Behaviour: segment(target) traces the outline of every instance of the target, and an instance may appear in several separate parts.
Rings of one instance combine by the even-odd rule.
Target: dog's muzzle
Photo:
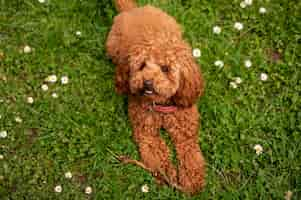
[[[149,95],[153,94],[154,92],[153,83],[154,82],[150,80],[146,80],[143,82],[143,86],[144,94]]]

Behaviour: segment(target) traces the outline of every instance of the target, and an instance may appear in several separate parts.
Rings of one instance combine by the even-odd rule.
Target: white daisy
[[[259,8],[259,13],[261,14],[265,14],[266,12],[266,8],[262,7]]]
[[[289,190],[289,192],[288,190],[285,194],[285,200],[291,200],[293,195],[293,192]]]
[[[85,189],[85,193],[87,194],[91,194],[92,192],[92,188],[89,186],[88,185]]]
[[[220,68],[222,68],[224,65],[223,61],[219,60],[218,60],[214,62],[214,65]]]
[[[0,138],[6,138],[7,136],[7,131],[3,130],[5,131],[1,131],[0,134]]]
[[[234,28],[238,30],[242,30],[243,28],[243,24],[239,22],[235,22],[234,27]]]
[[[54,98],[58,98],[58,94],[56,93],[52,93],[52,97]]]
[[[252,2],[252,0],[246,0],[244,1],[246,5],[252,5],[253,0]]]
[[[194,49],[193,50],[193,56],[197,58],[201,56],[201,52],[200,49],[196,48]]]
[[[57,185],[56,187],[55,185],[54,191],[58,193],[61,193],[62,191],[62,186],[61,185]]]
[[[263,150],[263,148],[260,144],[256,144],[254,147],[254,151],[255,150],[257,155],[258,155],[262,154]]]
[[[55,75],[52,75],[48,76],[45,80],[46,82],[55,83],[57,80],[57,76]]]
[[[241,84],[242,83],[242,79],[239,77],[235,77],[234,79],[236,84]]]
[[[148,193],[149,192],[149,188],[147,184],[143,184],[145,185],[142,185],[141,190],[143,193]]]
[[[233,87],[231,88],[235,89],[239,86],[235,83],[237,82],[230,82],[230,87]]]
[[[62,76],[61,79],[61,83],[64,84],[68,84],[69,80],[70,79],[66,76]]]
[[[34,101],[33,97],[27,97],[27,103],[32,104],[34,103]]]
[[[1,153],[0,155],[0,160],[3,160],[4,158],[4,157]]]
[[[216,34],[220,34],[221,32],[221,27],[217,26],[214,26],[213,29],[213,33]]]
[[[26,53],[31,53],[32,50],[30,46],[26,45],[25,45],[23,49],[23,52]]]
[[[245,62],[244,63],[246,68],[250,68],[252,66],[252,62],[249,60],[245,60]]]
[[[0,120],[2,117],[2,115],[0,115]]]
[[[47,84],[43,84],[41,87],[41,88],[43,91],[47,91],[49,89]]]
[[[261,73],[260,78],[262,81],[266,81],[268,79],[268,75],[265,73]]]
[[[16,118],[15,116],[15,121],[18,123],[22,123],[23,120],[18,116]]]
[[[65,178],[70,179],[72,178],[72,173],[69,171],[65,173]]]
[[[82,32],[81,34],[81,31],[76,31],[76,33],[74,33],[78,36],[81,36]]]
[[[41,3],[45,3],[47,1],[43,0],[38,0],[40,4]]]
[[[245,2],[243,0],[240,4],[241,9],[242,8],[245,8],[247,6]]]

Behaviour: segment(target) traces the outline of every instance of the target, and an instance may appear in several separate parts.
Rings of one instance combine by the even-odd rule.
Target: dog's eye
[[[138,69],[143,70],[146,65],[146,64],[147,63],[143,62],[140,67],[140,68]]]
[[[165,73],[167,73],[169,71],[169,67],[164,65],[165,66],[161,66],[161,71]]]

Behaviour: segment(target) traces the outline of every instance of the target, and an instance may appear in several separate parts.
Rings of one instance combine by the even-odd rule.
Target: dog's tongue
[[[155,111],[165,113],[171,113],[176,111],[177,109],[177,107],[175,106],[168,106],[158,105],[154,105],[153,108]]]

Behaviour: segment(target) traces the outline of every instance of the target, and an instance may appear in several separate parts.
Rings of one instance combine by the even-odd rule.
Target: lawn
[[[114,66],[106,56],[104,44],[114,16],[117,14],[111,0],[46,0],[43,4],[36,0],[0,0],[0,200],[43,199],[117,199],[264,199],[301,199],[301,29],[301,1],[293,0],[254,0],[252,4],[245,7],[237,0],[172,0],[141,0],[137,2],[142,5],[150,3],[161,8],[176,18],[181,25],[186,39],[196,51],[200,49],[201,55],[196,58],[202,69],[206,82],[206,93],[198,102],[201,119],[201,127],[199,131],[199,143],[207,162],[207,185],[203,192],[191,198],[169,187],[159,187],[148,173],[134,166],[124,166],[115,159],[114,155],[126,154],[139,159],[136,147],[131,137],[131,129],[127,114],[127,98],[114,93]],[[141,187],[146,184],[149,188],[149,192],[142,192]]]

